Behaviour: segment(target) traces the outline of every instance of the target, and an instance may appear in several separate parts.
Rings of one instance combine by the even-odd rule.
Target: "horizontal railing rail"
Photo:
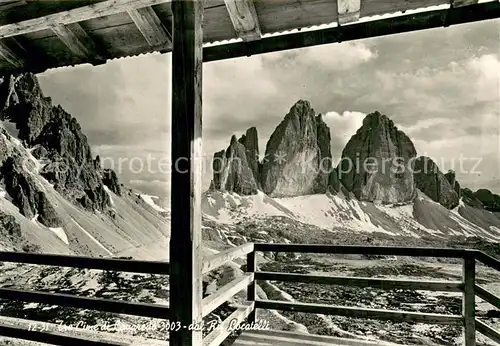
[[[202,316],[204,317],[219,307],[240,292],[255,284],[254,273],[249,271],[247,274],[236,278],[219,289],[202,300]],[[254,296],[251,300],[247,296],[248,303],[238,308],[229,316],[216,328],[203,338],[203,346],[216,346],[221,344],[231,333],[231,328],[239,324],[249,317],[255,310]],[[204,274],[216,269],[240,257],[246,256],[248,268],[248,257],[254,254],[254,243],[247,243],[245,244],[222,251],[217,254],[205,257],[202,263],[202,273]]]
[[[489,267],[500,271],[500,261],[478,250],[454,248],[431,248],[359,246],[338,246],[315,244],[302,244],[258,243],[253,245],[255,251],[280,253],[298,253],[395,256],[414,257],[454,258],[463,260],[463,281],[432,281],[394,280],[371,278],[347,277],[256,271],[254,276],[255,280],[310,283],[360,287],[371,287],[381,289],[406,289],[436,291],[457,292],[463,292],[463,304],[462,315],[451,315],[396,311],[295,302],[255,299],[255,308],[335,315],[358,318],[365,318],[406,322],[415,322],[432,324],[463,325],[465,330],[465,346],[475,345],[475,330],[499,343],[500,333],[479,320],[475,318],[475,295],[500,309],[500,298],[475,283],[476,269],[475,264],[476,260]]]
[[[115,271],[148,274],[169,275],[170,271],[169,263],[160,261],[144,261],[128,259],[114,258],[103,258],[50,254],[10,252],[0,251],[0,262],[4,262],[28,264],[42,265],[88,269]]]
[[[500,309],[500,298],[475,283],[476,270],[475,265],[476,260],[489,267],[500,271],[500,261],[480,251],[467,249],[358,246],[340,246],[308,244],[247,243],[204,258],[202,264],[202,273],[205,274],[246,255],[246,273],[242,276],[234,279],[203,299],[201,308],[203,318],[243,290],[247,290],[247,301],[240,306],[216,328],[203,339],[203,346],[216,346],[223,342],[231,332],[229,325],[234,326],[244,321],[255,322],[255,308],[335,315],[348,317],[448,325],[463,325],[465,329],[465,346],[475,345],[475,330],[500,343],[500,333],[475,317],[475,300],[476,296]],[[464,260],[464,273],[462,281],[424,281],[318,275],[257,271],[256,260],[256,252],[308,253],[327,254],[454,258]],[[257,299],[256,284],[258,280],[323,284],[358,287],[370,287],[387,290],[396,289],[406,289],[451,292],[462,292],[464,299],[462,315],[452,315],[376,309]],[[124,314],[151,318],[168,319],[170,314],[170,307],[163,305],[120,301],[89,297],[82,297],[60,293],[27,291],[10,288],[0,288],[0,299],[7,299]],[[91,257],[24,253],[0,252],[0,262],[5,262],[148,274],[166,275],[170,273],[169,262],[141,261],[118,258],[95,258]],[[0,324],[0,335],[52,344],[81,343],[83,339],[88,345],[122,345],[122,343],[89,340],[52,331],[27,330],[21,327]]]
[[[170,310],[168,306],[157,304],[151,304],[72,295],[61,293],[31,291],[9,288],[0,288],[0,299],[4,299],[34,303],[54,305],[73,308],[84,309],[143,317],[163,319],[170,319]],[[0,262],[64,267],[145,274],[170,275],[170,267],[168,262],[156,261],[145,261],[117,258],[102,258],[52,254],[26,253],[0,251]],[[77,344],[82,345],[125,345],[124,343],[105,341],[92,341],[82,337],[72,336],[55,331],[40,330],[0,324],[0,335],[14,338],[59,345]]]

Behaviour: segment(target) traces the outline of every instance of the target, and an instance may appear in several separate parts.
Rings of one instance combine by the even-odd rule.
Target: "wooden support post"
[[[255,250],[247,254],[247,267],[246,272],[251,273],[255,273],[257,267],[256,266],[256,252]],[[250,302],[254,302],[256,299],[256,283],[255,279],[250,282],[250,283],[247,288],[247,300]],[[256,313],[255,309],[249,314],[248,319],[248,323],[251,323],[256,321]]]
[[[170,277],[170,322],[180,325],[180,329],[175,328],[170,331],[169,346],[202,346],[202,331],[198,328],[189,328],[192,323],[201,324],[202,319],[201,230],[201,182],[202,168],[201,164],[202,144],[202,32],[203,2],[177,0],[172,3],[173,17],[172,86],[172,132],[171,216],[170,263],[171,272]]]
[[[463,307],[462,312],[464,320],[464,346],[476,346],[475,333],[475,264],[475,257],[472,255],[467,255],[464,260],[463,269],[464,292],[463,297]]]

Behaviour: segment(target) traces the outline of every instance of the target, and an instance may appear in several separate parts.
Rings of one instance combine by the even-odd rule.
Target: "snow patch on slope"
[[[154,199],[158,199],[158,197],[156,196],[148,195],[144,194],[140,194],[140,197],[149,205],[154,209],[159,212],[168,212],[163,208],[159,206],[159,205],[154,202]]]
[[[53,232],[67,245],[69,245],[68,237],[67,236],[63,228],[61,227],[57,227],[59,228],[48,228]]]

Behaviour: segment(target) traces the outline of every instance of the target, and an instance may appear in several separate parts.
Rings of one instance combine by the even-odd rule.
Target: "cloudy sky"
[[[203,125],[204,151],[209,158],[213,152],[227,147],[231,134],[241,135],[248,127],[257,126],[260,149],[264,151],[267,139],[294,103],[300,99],[309,100],[316,111],[325,114],[325,120],[331,128],[333,155],[337,160],[346,143],[360,125],[365,115],[376,110],[387,115],[412,138],[419,155],[426,155],[435,159],[443,172],[455,166],[459,180],[464,186],[474,189],[485,187],[500,193],[500,20],[459,26],[330,45],[204,64]],[[78,119],[87,135],[94,152],[117,170],[123,183],[147,193],[167,196],[169,191],[170,103],[170,54],[116,60],[97,67],[85,66],[52,70],[39,76],[44,92]],[[211,178],[208,168],[204,177],[204,183],[207,188]],[[463,170],[458,162],[462,156]]]

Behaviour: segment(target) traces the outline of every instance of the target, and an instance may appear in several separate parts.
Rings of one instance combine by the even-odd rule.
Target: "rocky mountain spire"
[[[416,159],[414,169],[415,183],[417,188],[433,200],[439,203],[449,209],[455,208],[459,203],[459,195],[456,191],[454,186],[451,185],[449,179],[455,183],[454,177],[454,173],[449,173],[447,178],[439,169],[436,163],[429,157],[422,156]]]
[[[337,168],[339,181],[360,200],[373,201],[379,201],[389,203],[399,203],[411,201],[417,195],[411,168],[412,160],[416,155],[416,151],[412,142],[405,133],[397,129],[392,120],[377,111],[366,116],[362,125],[351,138],[343,150],[341,161]]]
[[[44,96],[35,75],[27,73],[15,77],[11,76],[4,78],[0,88],[0,100],[4,101],[0,116],[1,120],[14,124],[18,132],[17,136],[38,160],[45,163],[38,172],[52,184],[57,191],[70,200],[90,210],[103,210],[110,206],[110,199],[104,188],[103,178],[113,192],[119,192],[120,188],[115,174],[103,172],[98,161],[94,161],[86,136],[84,135],[78,122],[60,106],[53,106],[50,98]],[[0,162],[1,169],[7,190],[23,213],[28,217],[35,213],[39,214],[41,204],[50,213],[51,208],[49,202],[45,200],[34,185],[29,183],[30,179],[26,176],[22,169],[22,157],[10,156],[10,161],[4,161]],[[20,188],[14,185],[19,181],[25,181],[24,186]]]

